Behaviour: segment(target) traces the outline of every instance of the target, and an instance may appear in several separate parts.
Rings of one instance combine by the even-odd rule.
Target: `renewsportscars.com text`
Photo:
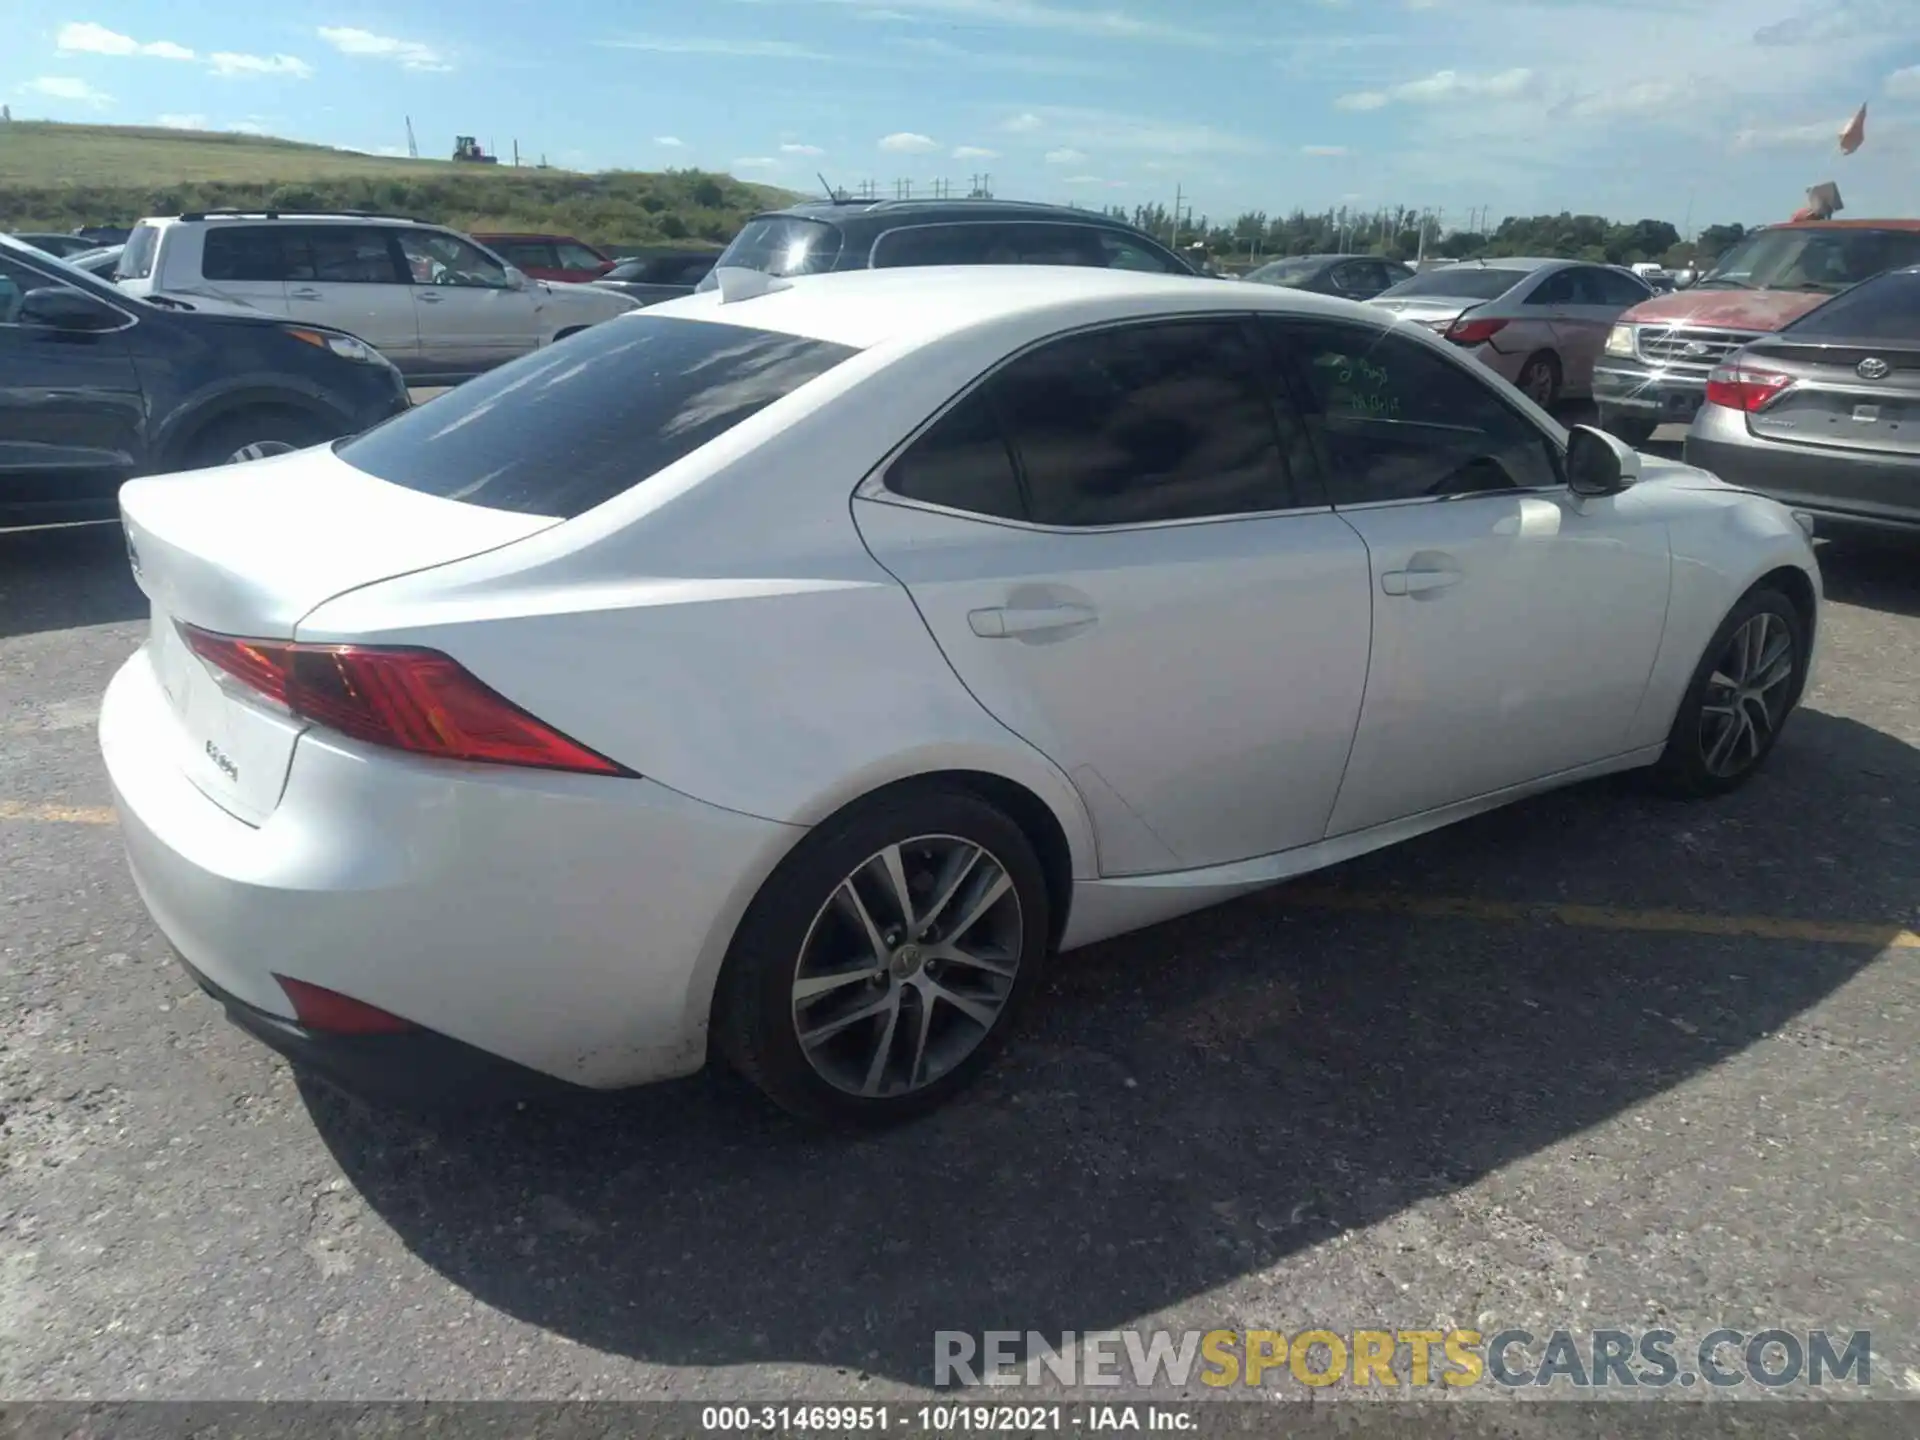
[[[1771,1389],[1871,1384],[1871,1332],[1716,1329],[1692,1340],[1666,1329],[1534,1332],[1383,1328],[1354,1330],[1138,1331],[1048,1335],[1033,1331],[936,1332],[935,1386],[1028,1385],[1183,1387],[1193,1383],[1211,1387],[1471,1387],[1606,1389],[1675,1387],[1713,1392],[1751,1385]]]

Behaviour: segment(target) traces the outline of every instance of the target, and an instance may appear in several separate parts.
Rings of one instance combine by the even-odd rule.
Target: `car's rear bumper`
[[[1663,424],[1688,424],[1704,401],[1706,372],[1675,367],[1656,367],[1621,359],[1607,359],[1595,365],[1593,373],[1593,398],[1604,420],[1617,417]]]
[[[192,784],[160,737],[172,714],[143,647],[112,680],[101,707],[99,734],[134,881],[157,925],[194,970],[259,1023],[295,1019],[277,974],[334,990],[471,1048],[569,1083],[605,1089],[689,1073],[704,1063],[712,986],[741,912],[802,830],[706,805],[643,779],[612,779],[430,761],[378,750],[310,729],[297,740],[280,802],[258,827],[229,815]],[[277,1028],[272,1037],[285,1048],[301,1038]]]
[[[322,1076],[341,1087],[370,1100],[433,1108],[493,1104],[582,1093],[584,1089],[423,1027],[397,1033],[349,1034],[322,1032],[258,1007],[223,989],[180,956],[181,967],[220,1005],[233,1025],[286,1057],[299,1069]]]
[[[1904,530],[1920,527],[1920,456],[1903,457],[1882,452],[1853,451],[1831,446],[1796,445],[1752,436],[1741,413],[1718,406],[1702,409],[1685,439],[1685,461],[1712,473],[1728,483],[1759,492],[1828,523],[1822,527],[1855,526]]]

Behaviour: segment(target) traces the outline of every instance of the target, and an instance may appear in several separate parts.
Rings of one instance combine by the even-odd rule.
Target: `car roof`
[[[1216,279],[1094,267],[997,265],[865,269],[792,278],[750,298],[727,301],[719,288],[633,313],[661,317],[684,317],[796,335],[860,349],[895,343],[916,343],[1021,314],[1104,309],[1111,319],[1185,313],[1271,311],[1336,316],[1380,325],[1383,317],[1352,302],[1269,286],[1228,286]]]
[[[1049,220],[1133,232],[1137,227],[1104,213],[1039,202],[973,199],[876,200],[806,201],[756,214],[753,219],[768,219],[788,216],[840,224],[853,220],[898,221],[905,223],[930,220],[970,221],[1011,220]]]
[[[437,221],[377,212],[276,210],[265,209],[256,211],[214,210],[182,213],[177,215],[144,217],[139,224],[159,226],[187,223],[218,224],[240,223],[244,224],[279,223],[364,225],[422,226],[438,229],[451,229]]]

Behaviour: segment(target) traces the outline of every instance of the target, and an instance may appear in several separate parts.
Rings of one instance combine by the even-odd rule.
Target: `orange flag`
[[[1839,140],[1840,151],[1844,155],[1850,155],[1859,149],[1864,140],[1867,106],[1863,103],[1852,119],[1840,133]]]

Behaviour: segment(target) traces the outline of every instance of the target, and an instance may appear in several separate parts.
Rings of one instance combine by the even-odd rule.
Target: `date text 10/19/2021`
[[[1143,1430],[1173,1434],[1198,1429],[1200,1419],[1194,1407],[1134,1403],[1078,1405],[1003,1405],[960,1403],[915,1404],[721,1405],[702,1407],[701,1424],[703,1433],[848,1435],[865,1432],[940,1435],[959,1433],[1037,1434],[1046,1432]]]

